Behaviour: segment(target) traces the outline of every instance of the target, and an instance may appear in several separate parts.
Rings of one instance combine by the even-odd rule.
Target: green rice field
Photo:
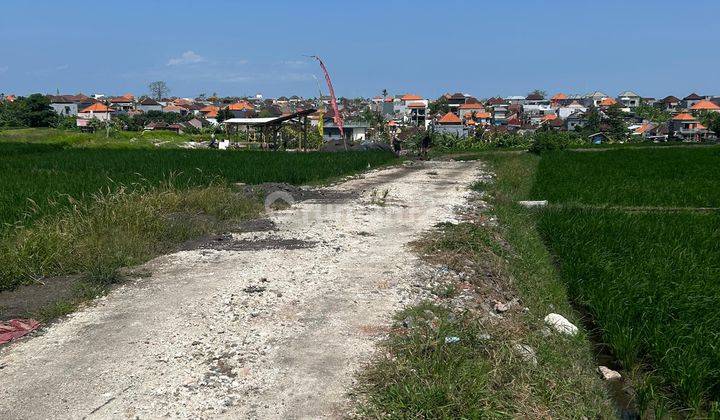
[[[536,199],[548,199],[553,205],[538,214],[538,227],[550,250],[555,256],[573,299],[588,311],[602,336],[626,372],[641,371],[645,380],[637,389],[641,399],[651,395],[655,402],[676,411],[700,416],[717,412],[720,402],[720,255],[720,212],[711,210],[676,209],[680,207],[720,207],[720,147],[619,150],[596,152],[561,152],[542,155],[531,196]]]
[[[138,144],[127,138],[105,139],[83,133],[65,133],[55,130],[14,130],[0,133],[0,292],[62,276],[81,275],[94,282],[104,284],[118,280],[118,269],[140,264],[188,240],[231,228],[233,222],[258,216],[262,206],[258,199],[238,193],[235,183],[256,184],[267,182],[310,184],[327,181],[396,161],[391,152],[295,153],[287,152],[197,150],[182,149],[176,146],[189,139],[170,136],[176,147],[158,147],[154,142]],[[24,133],[28,135],[27,141],[21,141]]]
[[[573,203],[595,205],[698,207],[720,207],[720,147],[706,147],[611,149],[593,152],[557,152],[544,154],[538,168],[536,181],[531,195],[536,199],[545,199],[553,203]]]
[[[294,184],[313,183],[353,173],[393,161],[394,156],[388,152],[298,153],[250,151],[233,151],[144,148],[78,148],[60,144],[49,144],[0,142],[0,225],[14,224],[20,220],[33,219],[68,205],[72,200],[84,200],[98,191],[137,184],[147,186],[170,180],[178,186],[201,186],[216,181],[232,183],[237,182],[252,184],[264,182],[282,182]]]

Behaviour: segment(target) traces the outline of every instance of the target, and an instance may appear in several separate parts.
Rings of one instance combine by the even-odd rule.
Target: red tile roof
[[[609,97],[601,100],[599,104],[601,106],[611,106],[617,104],[617,101],[612,98],[610,98]]]
[[[427,106],[423,103],[412,103],[407,105],[408,108],[419,109],[425,109],[426,107]]]
[[[234,111],[253,110],[254,108],[251,104],[246,101],[239,101],[239,102],[229,105],[228,104],[227,109]]]
[[[550,99],[553,101],[565,100],[568,99],[567,95],[566,95],[562,93],[559,93],[555,95]]]
[[[103,104],[98,102],[80,111],[82,113],[90,113],[88,112],[103,113],[110,112],[111,110],[110,108]]]
[[[507,125],[510,126],[520,126],[522,125],[520,120],[517,117],[513,116],[507,120]]]
[[[695,117],[687,113],[681,113],[672,118],[674,119],[672,120],[679,121],[696,121]]]
[[[219,107],[213,105],[209,105],[205,107],[204,107],[199,110],[202,113],[209,113],[213,112],[217,113],[220,109]]]
[[[643,124],[634,131],[634,134],[642,134],[644,133],[652,127],[652,125],[648,123],[644,123],[646,124]]]
[[[179,113],[183,111],[185,111],[188,109],[175,105],[168,105],[163,108],[163,111],[168,112],[177,112]]]
[[[439,125],[440,124],[461,124],[461,121],[459,117],[451,112],[449,112],[446,114],[438,120]]]
[[[466,104],[461,104],[459,107],[459,109],[482,110],[483,108],[482,104],[478,103],[464,103]]]
[[[403,101],[414,101],[421,100],[424,99],[420,96],[412,94],[406,94],[401,97],[402,102]]]
[[[712,102],[707,100],[701,100],[694,105],[689,109],[694,110],[711,110],[715,111],[720,110],[720,106],[719,106]]]

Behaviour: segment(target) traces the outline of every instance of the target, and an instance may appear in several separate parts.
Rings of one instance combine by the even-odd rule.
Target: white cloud
[[[172,66],[188,64],[197,63],[205,61],[205,58],[191,50],[183,52],[180,57],[171,58],[167,63],[168,66]]]
[[[55,70],[60,71],[69,69],[69,65],[68,64],[64,64],[56,67]]]
[[[307,66],[308,62],[304,60],[284,60],[286,61],[281,61],[280,64],[290,67],[302,67]]]

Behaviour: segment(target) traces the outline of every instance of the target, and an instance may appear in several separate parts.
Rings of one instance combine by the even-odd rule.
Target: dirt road
[[[412,299],[412,275],[421,263],[405,245],[438,222],[452,220],[455,206],[463,204],[480,167],[475,162],[429,162],[381,170],[324,189],[324,198],[300,202],[285,210],[273,212],[267,221],[255,224],[255,230],[208,242],[201,248],[161,257],[145,265],[153,275],[131,281],[86,308],[47,328],[40,336],[20,341],[0,350],[0,418],[154,418],[162,416],[204,418],[296,418],[341,416],[347,407],[345,394],[352,386],[355,371],[370,357],[393,313]]]

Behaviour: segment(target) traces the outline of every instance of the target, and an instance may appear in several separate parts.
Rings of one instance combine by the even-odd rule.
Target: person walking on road
[[[430,147],[431,143],[431,135],[430,131],[426,130],[422,138],[421,143],[421,156],[422,158],[427,159],[428,155],[428,151]]]
[[[400,155],[401,148],[401,144],[400,140],[396,134],[394,134],[391,141],[393,150],[396,156]]]

